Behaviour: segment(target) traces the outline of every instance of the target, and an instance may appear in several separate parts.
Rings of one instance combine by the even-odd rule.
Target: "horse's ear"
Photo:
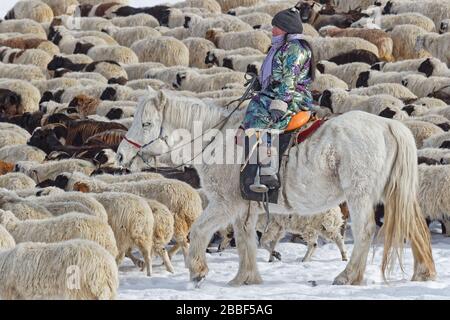
[[[150,94],[155,94],[156,91],[150,86],[148,84],[147,89]]]

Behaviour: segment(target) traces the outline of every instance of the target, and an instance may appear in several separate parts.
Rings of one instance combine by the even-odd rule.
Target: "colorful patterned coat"
[[[289,122],[292,115],[302,110],[310,110],[312,106],[313,100],[309,87],[312,81],[309,75],[311,60],[311,51],[298,40],[294,40],[283,45],[274,56],[272,64],[272,74],[269,86],[253,98],[249,105],[242,125],[244,129],[253,128],[265,128],[284,129]],[[283,105],[287,104],[287,112],[284,117],[278,123],[273,123],[269,112],[271,104]],[[272,99],[277,101],[272,104]]]

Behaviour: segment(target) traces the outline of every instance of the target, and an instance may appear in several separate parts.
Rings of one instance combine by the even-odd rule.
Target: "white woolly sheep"
[[[118,63],[127,64],[137,63],[140,61],[134,51],[129,48],[122,46],[100,45],[102,46],[95,46],[90,49],[85,53],[95,61],[109,60],[114,61]]]
[[[233,32],[241,32],[252,31],[253,29],[250,25],[244,22],[238,18],[234,16],[228,15],[222,15],[218,16],[204,19],[191,19],[187,24],[189,31],[191,36],[196,37],[205,37],[209,29],[220,29],[224,32],[230,33]]]
[[[427,1],[409,1],[405,2],[401,1],[389,1],[385,6],[382,13],[400,14],[398,13],[416,12],[420,13],[430,18],[435,24],[437,30],[439,30],[439,25],[442,20],[450,18],[450,8],[447,1],[437,0],[431,0]]]
[[[18,79],[28,81],[37,80],[41,80],[46,79],[42,69],[36,66],[30,65],[24,65],[8,64],[0,63],[0,78]]]
[[[265,58],[265,55],[257,54],[259,55],[227,55],[223,60],[223,67],[226,67],[236,71],[245,72],[249,71],[253,65],[257,75],[259,69],[258,66],[260,67]]]
[[[105,191],[129,192],[149,199],[156,200],[167,206],[169,210],[175,215],[174,230],[174,236],[177,244],[171,251],[172,256],[181,246],[185,260],[187,256],[188,250],[187,236],[193,222],[198,218],[202,211],[202,202],[200,197],[194,189],[186,183],[176,180],[168,179],[164,179],[108,184],[99,180],[86,177],[77,173],[75,173],[70,176],[66,190],[75,190],[99,193]]]
[[[33,188],[34,187],[36,183],[29,177],[22,173],[21,173],[12,172],[7,174],[0,176],[0,188],[4,188],[10,190],[16,190]]]
[[[210,65],[223,66],[223,61],[227,56],[236,55],[241,55],[245,56],[250,55],[259,55],[262,53],[258,50],[253,48],[246,47],[235,49],[231,50],[215,49],[210,50],[204,57],[205,61],[206,64]]]
[[[38,67],[42,69],[42,70],[46,70],[48,64],[53,58],[46,52],[42,50],[38,49],[30,49],[24,50],[18,49],[14,49],[7,47],[0,47],[0,51],[2,52],[3,60],[4,63],[11,63],[23,65],[33,65]]]
[[[159,62],[167,66],[174,66],[176,65],[189,66],[189,50],[182,42],[176,39],[162,36],[157,38],[148,38],[135,42],[131,47],[138,57],[140,62]]]
[[[106,193],[90,194],[104,206],[108,215],[108,222],[112,229],[117,243],[118,253],[116,261],[119,265],[125,256],[129,257],[136,265],[140,266],[147,271],[147,275],[150,276],[152,271],[151,259],[153,248],[153,241],[154,219],[152,211],[146,201],[140,197],[132,194],[123,193],[105,192]],[[138,248],[144,259],[143,265],[141,261],[133,256],[131,250],[134,248]]]
[[[449,131],[450,129],[450,120],[443,116],[429,113],[418,117],[414,117],[415,120],[423,121],[427,122],[432,123],[443,129],[445,131]]]
[[[423,141],[423,147],[432,148],[442,148],[442,145],[446,142],[450,141],[450,132],[445,132],[443,133],[434,135],[427,139]]]
[[[142,14],[138,14],[126,17],[115,17],[110,20],[112,24],[118,27],[131,27],[144,26],[154,28],[159,26],[159,24],[158,20],[154,17],[150,15],[143,13]]]
[[[428,218],[431,220],[439,220],[443,222],[447,232],[446,236],[450,236],[450,215],[449,217],[450,207],[449,198],[447,195],[448,190],[450,190],[450,166],[446,165],[442,166],[438,165],[431,165],[421,164],[419,167],[419,183],[418,198],[424,217]]]
[[[108,183],[112,183],[133,182],[151,180],[160,179],[164,179],[164,178],[161,174],[152,172],[134,172],[129,174],[123,175],[119,175],[103,174],[95,176],[95,179]]]
[[[369,87],[363,88],[352,89],[349,94],[356,95],[365,95],[370,96],[380,94],[385,94],[390,95],[398,99],[406,101],[413,100],[417,99],[417,96],[406,87],[401,84],[397,83],[379,83],[381,84],[376,84]]]
[[[394,44],[393,51],[393,55],[396,61],[397,60],[414,59],[428,57],[432,55],[426,50],[416,50],[416,41],[417,37],[423,35],[427,33],[424,29],[413,25],[397,25],[389,34],[392,39]]]
[[[125,65],[123,67],[127,75],[129,80],[136,80],[143,79],[146,72],[154,68],[163,68],[164,66],[163,64],[155,62],[144,62],[146,63],[141,63]]]
[[[446,77],[426,77],[422,75],[416,74],[412,74],[404,77],[401,83],[418,97],[426,97],[429,95],[441,90],[445,93],[450,93],[450,78]]]
[[[364,17],[352,24],[351,27],[367,27],[367,25],[376,21],[383,30],[390,30],[399,25],[414,25],[423,29],[428,32],[432,32],[436,30],[434,22],[429,18],[425,16],[420,13],[413,12],[411,13],[407,13],[387,15],[378,15],[375,17]]]
[[[330,74],[323,74],[317,73],[314,81],[311,83],[310,88],[311,91],[315,91],[322,92],[328,89],[342,89],[346,90],[349,88],[347,84],[347,83],[335,76]]]
[[[205,38],[209,40],[215,44],[217,48],[227,50],[231,50],[246,47],[248,47],[256,49],[263,53],[267,52],[271,44],[271,39],[267,36],[265,32],[258,30],[225,33],[222,29],[209,29],[206,33]]]
[[[407,72],[422,73],[426,75],[427,77],[432,76],[446,76],[450,75],[450,71],[445,63],[442,62],[438,59],[432,57],[428,57],[430,58],[411,59],[389,63],[381,62],[374,65],[371,69],[379,70],[385,72]]]
[[[142,26],[136,26],[134,27],[124,27],[120,28],[116,27],[111,27],[104,30],[116,40],[118,44],[122,46],[129,47],[135,42],[144,39],[148,37],[158,37],[162,34],[153,28]]]
[[[45,152],[35,147],[30,146],[22,144],[14,145],[6,146],[0,148],[0,160],[11,163],[15,163],[19,161],[31,161],[39,163],[43,162],[46,156]]]
[[[46,196],[50,195],[61,194],[65,191],[59,188],[55,187],[36,188],[36,187],[32,189],[16,190],[14,191],[19,197],[24,198],[34,196]],[[84,208],[86,208],[86,212],[90,212],[90,210],[86,207],[83,205]],[[76,210],[71,210],[74,211]]]
[[[46,4],[40,1],[36,0],[22,0],[17,2],[11,10],[6,14],[5,19],[30,19],[35,21],[39,23],[46,22],[52,22],[54,15],[52,9]]]
[[[434,135],[440,134],[444,132],[441,128],[431,123],[423,121],[413,120],[407,120],[402,123],[409,128],[413,135],[418,149],[423,148],[423,141]]]
[[[227,11],[230,14],[236,15],[238,16],[248,14],[254,12],[261,12],[266,13],[273,16],[277,13],[282,10],[287,9],[296,5],[298,1],[286,1],[266,2],[260,1],[255,5],[248,6],[242,5],[239,6]]]
[[[164,82],[158,79],[139,79],[137,80],[128,81],[126,85],[128,87],[129,87],[134,90],[142,90],[146,89],[150,87],[155,90],[168,89],[170,88],[170,86]]]
[[[317,63],[317,69],[323,74],[330,74],[344,81],[351,88],[355,88],[358,78],[361,73],[370,69],[369,65],[365,63],[357,62],[347,64],[339,65],[335,64],[335,63],[324,60]]]
[[[209,66],[205,62],[205,57],[211,50],[215,49],[215,45],[211,41],[201,38],[190,37],[183,40],[182,41],[189,51],[189,66],[197,68],[206,68]]]
[[[32,201],[28,201],[19,197],[12,189],[4,189],[0,188],[0,208],[4,210],[8,210],[14,212],[17,218],[21,220],[32,219],[40,219],[52,217],[52,214],[44,207]],[[28,187],[23,190],[30,190],[34,187]],[[0,176],[0,187],[2,180],[2,176]]]
[[[28,138],[20,132],[16,130],[12,129],[3,129],[1,130],[0,139],[0,148],[2,148],[6,146],[15,145],[19,145],[26,144],[27,141],[29,137]]]
[[[76,171],[88,174],[92,173],[95,169],[95,166],[90,162],[85,160],[79,159],[64,159],[59,161],[52,161],[40,164],[38,163],[27,161],[20,161],[16,163],[17,172],[18,171],[26,174],[32,178],[38,183],[47,179],[54,179],[60,174],[64,172],[74,172]]]
[[[193,71],[185,71],[178,73],[176,83],[173,84],[178,89],[197,92],[219,90],[227,84],[236,83],[244,85],[245,83],[244,73],[241,72],[223,73],[208,75],[202,75],[197,73]]]
[[[13,91],[21,97],[21,107],[23,108],[23,112],[29,112],[31,113],[39,110],[39,103],[41,96],[39,90],[35,87],[26,81],[21,80],[7,79],[0,79],[0,89],[7,89]]]
[[[408,116],[406,112],[402,110],[403,104],[400,100],[388,95],[361,96],[359,95],[353,94],[341,89],[334,89],[332,90],[325,90],[321,96],[319,101],[321,106],[329,109],[335,113],[342,113],[354,110],[360,110],[386,117],[400,120],[408,118]]]
[[[380,84],[387,83],[392,83],[401,84],[404,77],[412,73],[407,71],[405,72],[382,72],[374,70],[366,70],[368,71],[361,72],[358,76],[356,83],[356,88],[363,87],[368,87]]]
[[[57,204],[62,204],[66,203],[73,202],[80,204],[89,210],[82,212],[93,215],[103,220],[103,221],[107,221],[107,214],[105,209],[101,203],[96,200],[96,199],[89,195],[77,192],[64,192],[62,193],[53,193],[47,196],[42,196],[30,197],[26,199],[36,204],[41,205],[46,208],[49,207],[52,211],[48,210],[53,216],[57,216],[66,213],[62,209],[58,211],[53,210]],[[13,211],[17,216],[17,214],[14,210],[10,210]],[[56,204],[55,206],[51,204]]]
[[[443,108],[447,107],[447,104],[443,101],[440,99],[429,97],[422,97],[414,102],[415,104],[419,104],[429,108],[430,110],[432,109],[439,108]]]
[[[179,2],[173,5],[173,7],[180,8],[183,10],[187,8],[197,8],[206,9],[208,12],[220,14],[222,12],[220,4],[215,0],[184,0],[186,1]]]
[[[0,23],[0,33],[4,33],[15,32],[22,34],[31,34],[38,38],[46,40],[47,39],[47,35],[43,27],[37,22],[33,20],[29,19],[16,19],[12,20],[2,20]]]
[[[96,82],[97,83],[101,83],[106,84],[108,83],[108,79],[107,79],[102,75],[100,73],[94,72],[67,72],[62,75],[62,78],[73,79],[79,80],[82,85],[83,81],[81,80],[92,80]]]
[[[253,12],[248,14],[242,15],[240,15],[237,17],[254,28],[257,26],[268,25],[270,25],[273,18],[272,16],[266,13],[258,12]]]
[[[436,148],[422,148],[424,149],[420,149],[417,151],[418,157],[423,157],[430,158],[437,161],[438,162],[444,164],[450,164],[450,150],[448,149]]]
[[[365,50],[370,52],[374,54],[378,57],[379,56],[378,49],[375,45],[363,39],[359,38],[352,37],[338,38],[334,38],[310,37],[306,37],[307,40],[311,45],[316,61],[324,60],[328,60],[333,57],[342,54],[349,52],[353,50]]]
[[[45,3],[52,9],[54,16],[68,15],[70,16],[74,14],[79,3],[78,0],[39,0]]]
[[[433,109],[431,110],[430,111],[429,115],[439,115],[444,117],[450,120],[450,106],[445,106],[447,107]]]
[[[71,29],[76,29],[86,31],[101,31],[106,28],[114,26],[111,21],[100,17],[76,17],[65,15],[55,18],[54,23],[56,19],[59,24],[70,30]]]
[[[77,239],[58,243],[47,244],[41,243],[22,243],[10,250],[0,251],[0,281],[2,285],[0,289],[0,298],[13,300],[20,299],[70,299],[103,300],[116,298],[119,284],[118,269],[113,257],[102,247],[95,242]],[[75,284],[77,289],[67,285],[68,272],[75,272],[81,276]],[[77,266],[76,271],[73,266]]]
[[[162,36],[174,38],[181,41],[190,37],[191,37],[191,33],[189,30],[189,29],[182,27],[175,27],[177,28],[169,29],[170,28],[158,30],[161,34]]]
[[[417,37],[416,42],[416,50],[424,50],[431,53],[432,55],[448,65],[450,65],[450,59],[449,55],[450,49],[450,33],[439,34],[435,33],[429,33],[425,34],[422,34]],[[450,15],[450,8],[449,13]]]
[[[14,248],[16,244],[14,240],[14,239],[4,227],[0,225],[0,250],[10,249]]]
[[[339,37],[354,37],[363,39],[375,45],[378,49],[380,59],[387,61],[393,61],[394,57],[392,56],[393,50],[393,41],[391,37],[384,31],[380,30],[356,28],[348,28],[344,29],[333,26],[324,26],[318,31],[322,36]]]
[[[75,212],[62,215],[62,216],[43,219],[20,221],[12,212],[8,211],[0,210],[0,224],[4,226],[13,237],[16,243],[29,242],[38,242],[51,243],[64,241],[78,238],[96,242],[105,248],[113,257],[117,257],[118,252],[113,232],[110,226],[101,219],[93,216]]]
[[[326,239],[335,242],[339,249],[343,261],[347,261],[347,256],[344,244],[344,239],[342,233],[342,229],[344,222],[340,208],[336,207],[324,213],[311,216],[302,216],[293,214],[289,215],[277,214],[271,214],[268,222],[265,214],[259,215],[256,229],[262,233],[260,241],[261,245],[270,252],[269,262],[272,262],[274,257],[281,259],[281,256],[275,251],[275,247],[281,238],[285,236],[286,232],[298,234],[304,239],[307,244],[307,251],[302,261],[305,262],[310,261],[313,254],[316,248],[319,235]],[[267,225],[267,233],[265,231]]]

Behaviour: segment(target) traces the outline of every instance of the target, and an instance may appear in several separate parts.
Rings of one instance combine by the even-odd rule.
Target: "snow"
[[[333,243],[326,243],[317,249],[311,262],[300,262],[307,249],[304,244],[283,242],[275,248],[282,254],[282,261],[267,263],[268,252],[263,249],[258,249],[257,262],[264,283],[260,285],[250,285],[236,288],[226,285],[237,273],[238,263],[237,249],[233,248],[220,253],[215,253],[215,248],[211,248],[212,254],[206,254],[210,272],[200,288],[194,288],[190,282],[188,270],[184,266],[183,258],[180,253],[172,259],[176,274],[169,274],[156,258],[153,262],[153,277],[147,277],[127,260],[120,268],[120,276],[119,299],[161,299],[165,300],[188,299],[200,300],[245,299],[265,299],[269,300],[284,299],[400,299],[450,299],[450,239],[433,232],[433,255],[435,260],[438,276],[436,281],[428,282],[411,282],[413,261],[410,248],[405,249],[404,263],[405,275],[398,267],[391,275],[386,284],[383,280],[380,271],[382,248],[376,245],[374,258],[372,261],[373,247],[369,255],[364,284],[360,286],[332,286],[333,279],[346,267],[346,262],[341,261],[339,251]],[[346,241],[347,251],[351,253],[352,241]]]

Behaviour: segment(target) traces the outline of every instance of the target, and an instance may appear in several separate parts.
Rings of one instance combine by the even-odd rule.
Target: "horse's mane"
[[[168,96],[167,92],[164,92],[166,98],[166,102],[164,110],[164,120],[170,123],[173,127],[178,128],[191,129],[195,121],[200,122],[204,130],[211,128],[230,114],[233,107],[237,105],[234,104],[228,109],[208,105],[198,98],[173,95]],[[236,126],[237,121],[236,116],[242,118],[240,114],[242,112],[238,112],[229,120],[228,124]]]

